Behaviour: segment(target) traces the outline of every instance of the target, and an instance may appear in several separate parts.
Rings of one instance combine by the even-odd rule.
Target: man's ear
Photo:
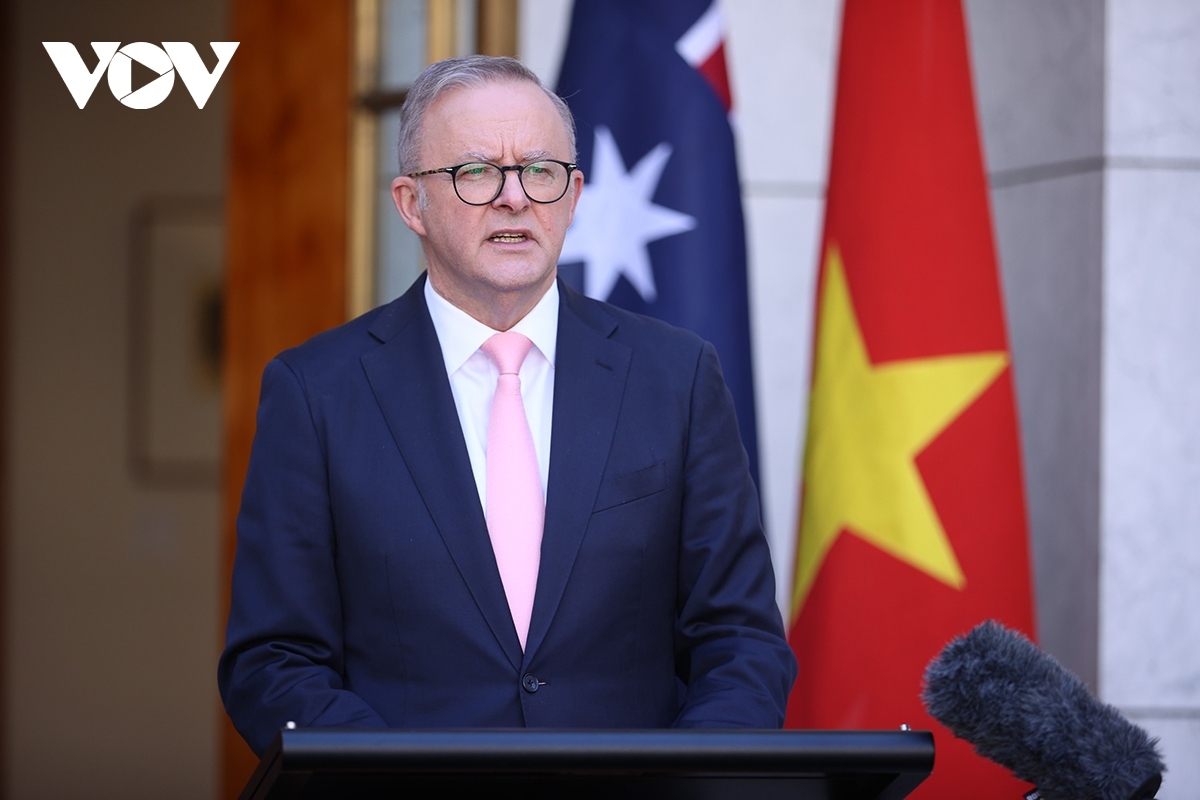
[[[416,179],[400,175],[391,182],[391,192],[394,204],[404,223],[420,237],[427,234],[423,223]]]
[[[569,197],[571,210],[568,225],[573,221],[574,214],[584,186],[584,176],[581,170],[575,169],[570,176],[572,184],[568,193]]]

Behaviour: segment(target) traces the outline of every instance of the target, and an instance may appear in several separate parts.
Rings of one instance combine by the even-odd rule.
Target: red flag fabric
[[[933,775],[912,797],[1016,800],[1028,787],[975,753],[925,714],[919,698],[924,668],[952,638],[990,618],[1034,636],[1026,515],[1009,349],[974,104],[964,21],[959,0],[845,0],[828,193],[817,301],[814,361],[790,635],[801,669],[788,706],[788,727],[895,729],[902,724],[934,731],[937,756]]]

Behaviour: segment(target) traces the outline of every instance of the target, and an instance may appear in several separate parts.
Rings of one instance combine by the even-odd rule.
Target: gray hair
[[[531,83],[539,87],[552,102],[562,119],[569,141],[571,161],[576,160],[576,132],[572,114],[566,103],[543,83],[531,70],[514,58],[479,55],[471,55],[438,61],[424,69],[411,86],[401,110],[397,138],[399,173],[404,175],[422,168],[416,163],[423,135],[422,127],[426,113],[435,100],[445,92],[457,88],[478,88],[491,82],[512,81]]]

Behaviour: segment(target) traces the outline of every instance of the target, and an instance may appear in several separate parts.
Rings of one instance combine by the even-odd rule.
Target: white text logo
[[[107,70],[109,87],[115,97],[125,106],[136,109],[148,109],[158,105],[172,92],[176,71],[199,108],[203,108],[237,48],[239,42],[210,42],[211,47],[217,58],[217,66],[210,73],[191,42],[162,42],[162,47],[146,42],[134,42],[121,46],[121,42],[91,42],[98,61],[95,69],[90,72],[74,45],[69,42],[42,42],[78,107],[83,109],[103,75]],[[132,89],[134,61],[158,76],[136,89]]]

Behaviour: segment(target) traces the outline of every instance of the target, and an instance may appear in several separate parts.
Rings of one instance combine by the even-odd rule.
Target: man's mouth
[[[526,240],[527,238],[524,234],[516,233],[499,233],[489,237],[489,241],[501,243],[518,243]]]

